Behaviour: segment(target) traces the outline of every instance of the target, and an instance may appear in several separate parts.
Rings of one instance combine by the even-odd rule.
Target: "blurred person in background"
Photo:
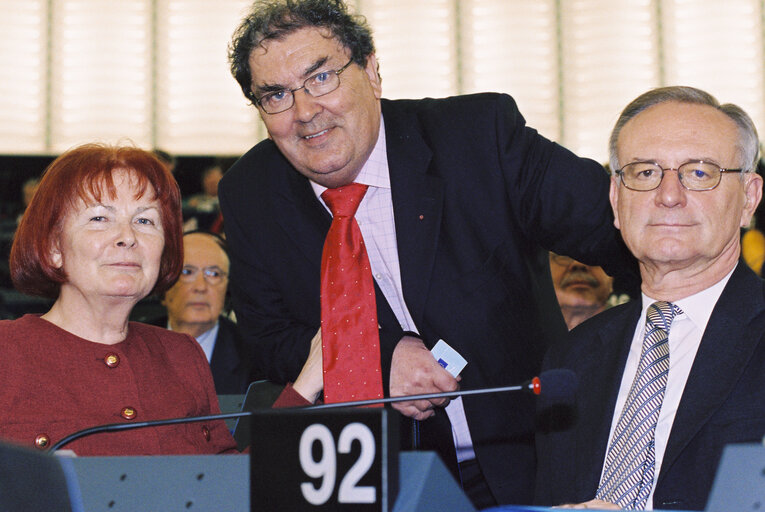
[[[168,152],[164,150],[156,148],[151,153],[172,173],[174,173],[177,162],[176,157],[172,155]]]
[[[39,186],[40,180],[37,176],[32,178],[30,178],[23,183],[21,192],[22,204],[22,210],[18,214],[16,220],[17,224],[20,223],[24,212],[28,206],[34,194]]]
[[[155,325],[165,326],[172,331],[188,334],[196,339],[201,346],[210,364],[217,394],[242,394],[246,392],[250,379],[251,361],[235,323],[226,317],[224,309],[229,277],[229,259],[225,241],[217,235],[200,231],[184,233],[184,261],[179,278],[164,295],[161,303],[167,308],[167,315],[150,322]]]
[[[601,267],[586,265],[567,256],[563,256],[550,252],[550,268],[556,295],[568,329],[571,330],[585,320],[604,310],[611,305],[609,301],[613,290],[613,280]]]
[[[217,159],[214,163],[204,169],[201,176],[201,184],[202,188],[201,192],[192,196],[184,201],[184,206],[190,209],[202,212],[207,212],[218,211],[219,207],[217,191],[219,182],[223,175],[222,163]]]
[[[758,276],[763,277],[763,266],[765,263],[765,232],[765,206],[760,204],[754,214],[753,219],[748,228],[743,230],[741,243],[742,247],[742,256],[746,263]],[[757,168],[757,173],[761,176],[765,176],[765,160],[760,159]]]
[[[191,196],[183,201],[184,231],[204,230],[219,233],[216,223],[221,222],[218,194],[218,184],[228,166],[224,159],[217,158],[204,169],[200,178],[201,191]]]

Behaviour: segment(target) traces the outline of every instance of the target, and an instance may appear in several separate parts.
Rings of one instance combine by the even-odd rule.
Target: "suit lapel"
[[[622,307],[619,317],[608,323],[596,333],[595,340],[589,344],[589,350],[581,353],[577,365],[577,372],[582,378],[576,394],[581,397],[579,411],[576,445],[577,493],[582,496],[591,495],[593,489],[597,489],[608,446],[611,423],[624,369],[637,322],[641,312],[641,300],[634,300]]]
[[[386,132],[387,153],[391,184],[398,251],[403,289],[407,306],[415,322],[419,324],[423,314],[438,240],[443,202],[443,188],[442,179],[426,174],[433,154],[417,128],[417,120],[414,116],[402,114],[393,103],[383,100],[382,106]]]
[[[761,281],[751,272],[743,261],[739,261],[738,266],[732,275],[714,309],[704,333],[675,417],[662,463],[658,486],[674,462],[692,439],[731,393],[740,376],[745,369],[761,335],[761,329],[752,329],[750,324],[753,318],[764,310]]]

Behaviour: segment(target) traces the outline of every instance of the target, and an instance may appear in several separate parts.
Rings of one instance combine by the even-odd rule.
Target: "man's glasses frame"
[[[200,271],[201,271],[204,279],[209,285],[214,286],[221,284],[229,274],[216,266],[209,266],[201,269],[197,267],[189,265],[184,265],[179,276],[179,281],[186,283],[191,283],[195,282]]]
[[[294,93],[302,89],[313,98],[320,97],[335,91],[340,86],[340,76],[354,61],[353,57],[343,66],[337,70],[328,70],[319,72],[307,78],[300,87],[293,89],[282,89],[266,93],[258,98],[252,92],[252,98],[255,104],[259,106],[265,113],[271,115],[280,113],[288,110],[294,106]],[[268,104],[270,100],[282,94],[286,95],[279,101],[280,105],[273,107]]]
[[[714,163],[700,160],[690,160],[674,168],[663,168],[658,163],[651,161],[644,161],[632,162],[613,172],[620,177],[621,182],[626,188],[636,191],[651,191],[659,187],[667,171],[677,171],[680,182],[685,189],[692,191],[705,191],[714,189],[720,184],[723,173],[742,173],[749,172],[745,169],[725,169]]]

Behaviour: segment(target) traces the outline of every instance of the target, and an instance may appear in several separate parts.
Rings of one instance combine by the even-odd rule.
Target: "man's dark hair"
[[[229,60],[231,73],[239,84],[245,96],[254,103],[256,99],[251,89],[252,81],[249,59],[253,50],[268,40],[279,40],[302,28],[309,27],[326,28],[337,41],[350,51],[352,60],[360,66],[365,67],[369,56],[374,53],[374,45],[370,29],[364,17],[351,14],[342,0],[260,0],[255,2],[250,11],[236,30],[229,45]]]

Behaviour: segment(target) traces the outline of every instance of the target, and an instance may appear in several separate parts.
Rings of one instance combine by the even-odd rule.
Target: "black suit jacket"
[[[257,375],[252,374],[252,357],[239,331],[237,324],[222,316],[219,319],[219,328],[210,364],[217,395],[232,394],[245,394],[250,382],[257,379]],[[168,317],[164,316],[143,321],[152,325],[167,327],[168,323]]]
[[[704,333],[672,426],[655,491],[654,508],[662,509],[704,510],[724,444],[730,443],[760,441],[765,433],[765,283],[740,261],[717,302]],[[539,460],[537,503],[547,505],[585,501],[594,498],[606,452],[611,421],[629,348],[640,315],[641,301],[636,300],[604,312],[571,331],[569,338],[553,347],[546,358],[545,366],[551,368],[571,368],[577,375],[579,383],[574,408],[557,407],[539,400],[540,432],[537,437]]]
[[[512,99],[507,95],[485,94],[443,99],[382,101],[398,250],[404,298],[420,334],[429,348],[442,338],[469,361],[461,376],[463,389],[521,382],[537,373],[548,344],[566,331],[551,284],[546,247],[598,265],[629,258],[619,241],[608,202],[608,178],[602,167],[591,160],[581,159],[526,126]],[[252,148],[227,173],[218,187],[232,256],[231,289],[240,328],[271,381],[282,382],[294,380],[307,356],[310,341],[320,327],[320,265],[324,239],[332,220],[304,177],[295,171],[269,139]],[[465,398],[464,404],[478,459],[498,503],[528,503],[532,500],[534,467],[532,398],[507,394]],[[404,333],[378,288],[377,293],[384,384],[387,391],[392,352]],[[421,424],[423,445],[439,449],[448,465],[454,461],[452,439],[444,413]]]
[[[224,317],[219,317],[219,329],[210,364],[217,394],[245,394],[248,386],[252,380],[251,371],[252,359],[243,338],[240,333],[237,324]]]

